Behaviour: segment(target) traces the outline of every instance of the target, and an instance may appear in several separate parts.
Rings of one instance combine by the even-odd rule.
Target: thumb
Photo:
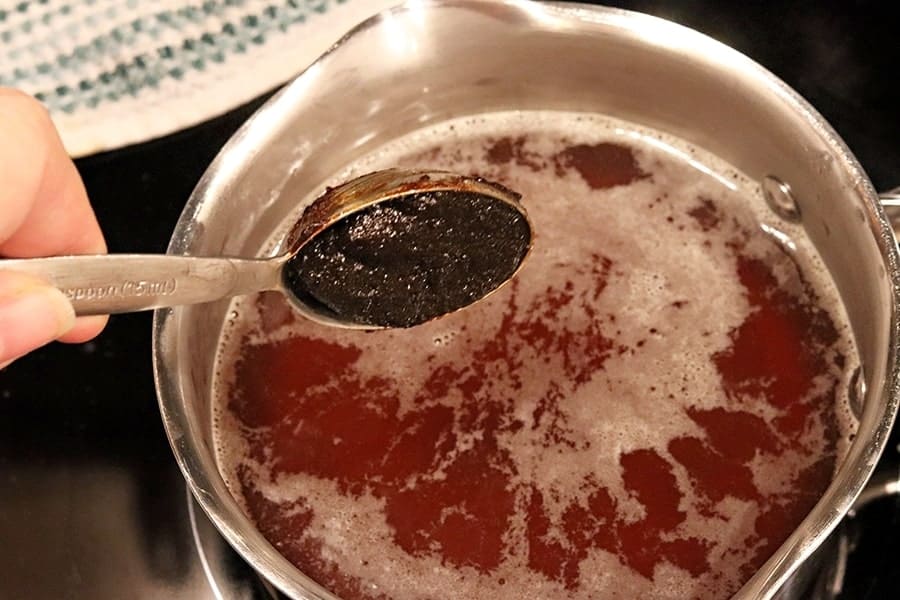
[[[70,302],[61,291],[32,276],[9,271],[0,271],[0,369],[29,352],[56,339],[71,329],[75,322],[74,312]]]

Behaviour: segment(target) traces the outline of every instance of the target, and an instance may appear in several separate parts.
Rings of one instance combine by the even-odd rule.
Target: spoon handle
[[[65,293],[71,301],[78,316],[132,312],[172,306],[201,303],[258,291],[280,288],[281,259],[249,259],[158,255],[114,254],[110,255],[87,255],[41,258],[0,260],[0,270],[13,270],[28,273],[44,279]]]

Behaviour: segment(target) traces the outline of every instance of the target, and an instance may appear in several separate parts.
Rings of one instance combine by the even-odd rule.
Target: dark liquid
[[[573,139],[573,135],[535,134],[520,137],[463,138],[401,160],[426,167],[469,168],[521,191],[538,235],[532,257],[512,284],[478,305],[415,331],[340,335],[295,320],[276,297],[262,296],[247,318],[255,324],[245,333],[224,402],[233,418],[220,432],[226,475],[262,532],[292,563],[345,600],[379,598],[604,598],[608,597],[727,598],[782,544],[830,483],[846,431],[839,426],[842,386],[854,357],[844,328],[836,324],[837,305],[779,242],[761,232],[743,197],[670,155],[633,143]]]
[[[471,304],[503,284],[518,268],[530,247],[531,234],[527,221],[515,207],[494,198],[470,192],[440,190],[407,195],[385,201],[345,218],[316,236],[288,261],[285,270],[285,284],[305,303],[324,307],[338,319],[359,324],[389,327],[411,327]]]

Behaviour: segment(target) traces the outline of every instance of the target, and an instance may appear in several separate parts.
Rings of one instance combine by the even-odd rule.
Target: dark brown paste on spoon
[[[408,194],[381,202],[344,218],[316,236],[296,253],[286,265],[284,276],[287,287],[304,303],[325,307],[339,319],[377,327],[411,327],[468,305],[496,289],[514,274],[527,253],[531,242],[531,229],[522,212],[508,203],[486,195],[469,191],[433,190]]]

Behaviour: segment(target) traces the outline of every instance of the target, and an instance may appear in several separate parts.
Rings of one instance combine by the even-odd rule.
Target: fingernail
[[[0,296],[0,365],[4,366],[25,354],[56,339],[70,329],[75,324],[75,316],[71,304],[62,292],[52,287],[32,283],[16,289],[6,289]]]

